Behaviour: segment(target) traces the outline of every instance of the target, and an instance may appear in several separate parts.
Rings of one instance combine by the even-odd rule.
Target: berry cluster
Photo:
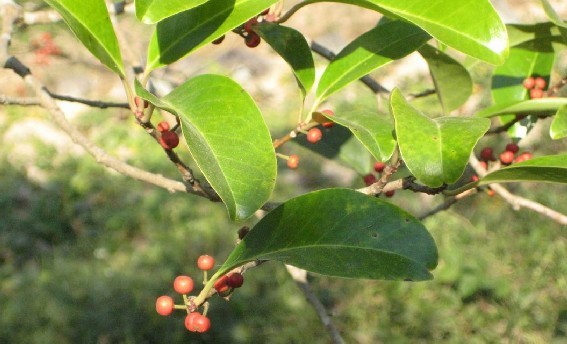
[[[173,286],[176,293],[183,295],[183,305],[175,305],[172,297],[165,295],[158,297],[156,301],[156,309],[157,313],[163,316],[169,316],[176,309],[185,310],[187,313],[184,323],[187,331],[203,333],[208,331],[211,326],[211,321],[206,315],[208,308],[208,303],[204,302],[204,309],[202,315],[198,310],[200,305],[195,303],[196,297],[187,295],[194,290],[194,283],[191,277],[182,275],[175,278]],[[215,281],[213,286],[220,296],[225,297],[231,294],[234,288],[238,288],[242,286],[244,282],[243,274],[237,272],[233,272],[222,276]],[[198,258],[197,263],[198,268],[203,270],[205,284],[207,281],[207,272],[214,268],[215,262],[214,258],[208,255],[203,255]],[[207,293],[206,287],[200,294]]]
[[[518,145],[514,143],[510,143],[506,145],[504,150],[500,154],[497,159],[495,155],[492,147],[486,147],[481,150],[479,162],[481,167],[485,170],[489,168],[489,164],[493,162],[499,161],[501,165],[509,165],[513,163],[517,163],[528,160],[532,159],[533,155],[529,152],[523,152],[519,154],[518,153],[520,149]],[[479,180],[479,178],[476,174],[471,177],[471,181],[475,182]],[[493,190],[489,190],[489,195],[491,192]]]
[[[35,62],[41,65],[45,65],[49,64],[49,57],[53,55],[59,55],[61,52],[59,48],[53,40],[52,35],[48,32],[43,32],[39,38],[32,41],[32,45],[35,50]]]
[[[372,173],[370,173],[363,176],[363,180],[366,186],[369,186],[377,182],[378,180],[376,175]],[[384,162],[379,161],[374,163],[374,170],[378,175],[379,177],[386,167],[386,163]],[[384,193],[385,196],[389,198],[394,196],[395,192],[395,190],[389,190]]]
[[[530,99],[534,99],[543,98],[545,95],[544,91],[547,85],[545,79],[539,76],[536,77],[530,76],[523,81],[523,86],[528,90],[529,90]]]
[[[253,31],[254,26],[264,21],[273,21],[275,20],[274,16],[269,14],[269,9],[266,9],[255,17],[251,18],[245,23],[238,28],[233,31],[244,37],[245,45],[251,48],[257,47],[261,42],[261,38],[257,33]],[[222,43],[225,39],[225,35],[224,35],[211,42],[213,44],[218,45]]]

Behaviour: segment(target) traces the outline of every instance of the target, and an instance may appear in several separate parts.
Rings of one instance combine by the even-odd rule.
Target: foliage
[[[64,201],[31,206],[40,217],[46,208],[49,226],[38,224],[26,240],[27,229],[5,229],[1,244],[6,249],[2,274],[11,278],[2,284],[3,293],[26,301],[33,308],[34,289],[21,291],[21,287],[36,279],[42,287],[38,294],[64,293],[46,307],[45,319],[32,319],[24,327],[41,327],[42,322],[50,322],[47,338],[53,341],[156,341],[155,327],[165,332],[172,324],[147,326],[147,297],[162,287],[136,273],[145,269],[160,280],[179,274],[200,254],[198,245],[222,252],[228,257],[195,299],[183,302],[189,312],[204,305],[217,278],[248,263],[276,260],[322,275],[373,280],[421,281],[430,279],[441,255],[438,286],[444,293],[439,299],[454,305],[482,298],[495,303],[514,294],[512,286],[500,286],[468,272],[467,268],[482,270],[484,262],[469,263],[446,240],[461,240],[467,236],[445,238],[439,233],[430,234],[423,223],[408,213],[410,203],[397,204],[375,198],[399,188],[451,197],[491,183],[540,182],[563,184],[567,181],[566,156],[562,150],[506,167],[491,164],[491,172],[468,184],[469,159],[479,141],[489,134],[501,132],[517,142],[523,140],[540,118],[554,117],[548,136],[555,141],[566,137],[565,98],[558,97],[561,86],[550,86],[558,53],[565,50],[565,23],[547,2],[542,1],[550,23],[505,26],[488,0],[456,0],[428,3],[388,0],[337,0],[385,15],[376,26],[345,46],[326,67],[316,84],[315,62],[307,40],[300,31],[282,25],[275,0],[242,0],[172,1],[163,6],[152,0],[135,1],[136,19],[155,26],[148,45],[145,70],[134,78],[127,71],[115,31],[104,1],[92,0],[83,5],[67,0],[47,0],[48,5],[57,10],[81,43],[124,83],[129,105],[138,123],[159,142],[165,129],[156,129],[152,114],[170,114],[181,131],[198,176],[214,192],[200,192],[207,198],[224,203],[230,220],[245,222],[253,227],[234,249],[207,230],[199,241],[194,239],[195,231],[182,221],[195,213],[204,219],[193,218],[190,223],[204,221],[207,227],[228,227],[232,224],[215,216],[218,207],[181,196],[146,195],[123,176],[112,180],[112,187],[103,184],[104,198],[118,199],[107,212],[97,200],[96,183],[108,183],[79,176],[50,182],[58,200],[70,198],[80,207],[69,209]],[[236,81],[222,75],[204,74],[186,79],[165,96],[153,94],[150,81],[156,69],[172,64],[233,31],[248,40],[255,35],[264,39],[291,68],[301,95],[299,119],[289,134],[278,140],[254,100]],[[388,104],[369,111],[348,111],[331,115],[320,108],[328,98],[368,74],[417,51],[427,63],[443,115],[433,119],[414,106],[398,87],[389,92]],[[336,187],[305,193],[277,204],[270,203],[277,188],[277,157],[286,158],[278,149],[298,136],[298,141],[325,158],[337,158],[360,174],[367,174],[370,156],[388,164],[380,179],[360,191]],[[471,94],[473,79],[454,51],[495,66],[490,90],[493,104],[469,116],[448,113],[460,107]],[[351,333],[354,341],[371,342],[378,340],[416,338],[464,340],[454,328],[436,326],[426,333],[395,334],[397,312],[391,303],[392,326],[362,339]],[[163,141],[162,148],[182,172],[187,188],[199,193],[191,171]],[[315,147],[300,140],[307,129],[336,127],[324,133],[331,138]],[[538,76],[549,98],[537,99],[521,81]],[[74,299],[108,314],[99,319],[69,306]],[[427,289],[426,283],[410,290],[398,283],[385,291],[395,296]],[[210,333],[210,339],[229,338],[246,341],[251,334],[233,333]],[[4,331],[0,338],[18,337],[26,341],[40,341],[31,333]],[[19,307],[8,307],[4,321],[12,325],[21,315]],[[77,333],[63,324],[95,322],[85,333]],[[514,332],[509,329],[483,334],[479,338],[491,341]],[[37,270],[36,257],[53,260],[48,270]],[[57,280],[73,275],[68,289],[56,287]],[[290,15],[320,0],[307,0],[292,8]],[[25,185],[27,193],[43,193],[46,186]],[[269,212],[256,223],[250,218],[261,208]],[[130,202],[136,203],[136,213],[120,209]],[[188,335],[169,330],[173,342]],[[107,285],[113,285],[118,300],[109,297]],[[67,249],[75,256],[75,262],[64,262]],[[441,220],[427,220],[433,232]],[[177,248],[173,251],[165,250],[162,241]],[[180,257],[189,240],[191,252]],[[357,304],[354,290],[346,294]],[[133,318],[123,318],[121,313],[132,312]],[[5,199],[11,200],[18,192],[13,190]],[[251,294],[247,296],[255,302],[262,297]],[[75,170],[83,167],[65,160]],[[104,235],[96,229],[105,222]],[[14,171],[7,170],[8,177],[17,178]],[[28,210],[30,200],[25,196],[24,208]],[[344,303],[345,294],[334,298]],[[452,228],[462,228],[458,219]],[[554,252],[565,251],[560,244]],[[456,290],[445,290],[444,283]],[[130,293],[141,288],[145,293]],[[92,265],[95,274],[85,268]]]

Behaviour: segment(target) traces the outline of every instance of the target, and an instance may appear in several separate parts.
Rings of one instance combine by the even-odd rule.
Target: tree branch
[[[330,335],[333,343],[338,344],[342,344],[344,341],[338,330],[334,325],[330,316],[324,306],[315,294],[307,280],[307,271],[290,265],[286,265],[286,269],[298,287],[302,292],[307,300],[315,310],[321,322],[325,327]]]
[[[529,209],[547,217],[562,225],[567,225],[567,216],[561,213],[539,203],[517,195],[513,194],[501,185],[496,183],[489,184],[490,188],[510,204],[511,204],[514,210],[518,210],[522,207]],[[482,177],[486,175],[486,171],[481,167],[477,158],[472,153],[469,159],[471,165],[479,176]]]

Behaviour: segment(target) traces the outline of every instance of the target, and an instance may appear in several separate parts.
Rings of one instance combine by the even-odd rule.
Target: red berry
[[[541,89],[541,90],[545,89],[547,84],[546,83],[545,79],[544,79],[541,77],[536,77],[534,83],[535,84],[534,87],[536,89]]]
[[[471,177],[471,181],[473,182],[475,182],[479,181],[479,179],[478,175],[474,174],[476,175],[472,175]]]
[[[479,166],[483,168],[482,169],[486,170],[488,167],[487,162],[483,161],[479,161]]]
[[[197,332],[202,333],[206,332],[210,329],[211,325],[210,319],[204,315],[200,315],[195,317],[192,323],[193,327],[195,328]]]
[[[222,275],[216,282],[215,280],[214,286],[215,290],[220,294],[227,292],[230,288],[230,287],[228,284],[228,276],[226,275]]]
[[[524,89],[525,88],[529,90],[533,88],[534,88],[535,84],[535,79],[532,77],[527,77],[523,82]]]
[[[167,316],[171,314],[172,313],[174,308],[174,304],[173,299],[169,296],[165,296],[165,295],[157,298],[156,303],[156,309],[157,313],[163,316]]]
[[[239,288],[243,285],[244,279],[242,274],[237,272],[233,273],[231,273],[228,277],[227,283],[230,287],[235,288]]]
[[[197,330],[197,328],[195,322],[196,319],[201,316],[201,314],[197,312],[190,312],[186,317],[184,323],[186,329],[192,332],[196,332]]]
[[[206,271],[210,270],[214,267],[215,261],[213,257],[208,255],[201,255],[198,259],[197,264],[198,268]]]
[[[378,173],[382,173],[386,166],[387,165],[383,162],[382,162],[379,161],[374,164],[374,170]]]
[[[544,92],[543,90],[538,88],[535,88],[530,90],[530,99],[536,99],[543,98],[544,94]]]
[[[327,116],[331,117],[334,116],[334,112],[332,110],[328,109],[322,111],[321,112]],[[326,121],[328,122],[323,122],[322,125],[327,128],[333,127],[334,123],[333,121]]]
[[[323,134],[322,133],[320,129],[316,128],[313,128],[309,130],[307,134],[307,139],[309,142],[314,144],[321,140]]]
[[[481,160],[486,161],[494,161],[497,159],[494,157],[493,150],[491,147],[485,147],[481,152],[480,154]]]
[[[159,123],[158,122],[157,129],[158,131],[163,133],[164,132],[169,131],[170,127],[169,123],[167,121],[163,121]]]
[[[137,96],[134,98],[134,102],[137,108],[139,109],[143,108],[147,108],[149,105],[149,103],[145,100],[141,99],[141,98]]]
[[[532,153],[528,152],[524,152],[522,153],[514,159],[514,162],[517,163],[532,159],[533,157]]]
[[[495,191],[489,188],[488,187],[486,191],[488,195],[488,196],[493,197],[495,195]]]
[[[514,160],[514,153],[510,151],[507,150],[500,154],[499,158],[502,164],[507,165],[511,164]]]
[[[192,279],[188,276],[179,276],[175,278],[174,283],[174,289],[177,293],[182,294],[188,294],[192,291],[194,287],[194,283]]]
[[[254,32],[249,32],[245,39],[245,43],[248,47],[252,48],[256,47],[260,44],[261,40],[260,36]]]
[[[327,109],[320,111],[327,116],[331,116],[330,117],[334,116],[334,112],[330,109]]]
[[[509,151],[515,154],[516,153],[519,151],[519,148],[517,144],[513,143],[510,143],[506,145],[505,150],[508,151]]]
[[[299,159],[298,155],[293,154],[289,156],[287,163],[288,168],[292,169],[296,169],[297,168],[299,163]]]
[[[395,190],[390,190],[385,192],[385,196],[389,198],[393,197],[395,193]]]
[[[258,22],[256,17],[249,19],[244,25],[244,30],[249,33],[250,33],[254,30],[252,30],[252,26],[257,24]]]
[[[164,149],[170,150],[177,147],[179,143],[179,138],[177,134],[175,132],[171,131],[166,131],[161,133],[160,139],[160,143]]]
[[[373,184],[377,181],[376,176],[372,174],[368,174],[364,176],[363,175],[363,179],[366,186],[369,186]]]
[[[223,35],[218,38],[212,41],[212,44],[217,45],[221,44],[224,40],[225,39],[225,35]]]

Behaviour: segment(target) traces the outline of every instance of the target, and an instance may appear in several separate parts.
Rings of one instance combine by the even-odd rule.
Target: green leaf
[[[348,112],[339,114],[340,116],[335,115],[331,117],[325,116],[335,122],[343,126],[348,127],[351,131],[373,156],[377,161],[387,161],[391,156],[395,148],[396,143],[393,134],[394,128],[387,120],[375,113],[367,112]]]
[[[556,111],[567,103],[567,98],[558,97],[554,98],[545,98],[511,102],[502,104],[497,104],[484,109],[476,113],[475,117],[491,117],[512,114],[548,114]]]
[[[316,105],[333,93],[372,71],[406,55],[414,51],[427,42],[429,35],[414,25],[400,21],[387,21],[381,23],[371,30],[365,33],[353,41],[342,50],[329,65],[322,76],[318,86]]]
[[[567,183],[567,155],[554,155],[552,156],[545,156],[531,159],[520,163],[516,163],[507,167],[499,169],[493,172],[488,174],[480,180],[479,185],[494,183],[519,182],[534,182]]]
[[[563,105],[557,112],[551,124],[550,129],[550,134],[551,138],[555,140],[567,137],[567,105]]]
[[[180,13],[159,22],[149,44],[147,66],[148,71],[170,64],[182,58],[226,33],[272,5],[276,0],[210,0],[202,5]]]
[[[505,103],[509,103],[514,100],[518,101],[528,99],[529,91],[523,87],[522,83],[525,78],[536,75],[541,76],[549,83],[549,76],[553,67],[555,58],[555,54],[552,49],[551,52],[544,52],[532,50],[527,50],[517,47],[511,49],[509,57],[505,64],[497,67],[492,78],[492,96],[495,104]]]
[[[253,260],[275,260],[317,273],[332,276],[351,278],[402,280],[410,279],[416,281],[432,279],[429,271],[437,266],[437,251],[434,241],[424,226],[408,213],[389,203],[348,189],[328,189],[314,192],[289,200],[265,216],[246,236],[231,254],[217,273],[222,274],[233,268]]]
[[[407,0],[332,0],[330,1],[351,4],[379,11],[387,15],[402,18],[420,27],[441,42],[453,48],[476,58],[492,64],[502,64],[507,57],[508,41],[504,24],[488,0],[437,0],[429,1]],[[321,2],[326,0],[307,0],[311,2]]]
[[[314,145],[306,140],[306,135],[299,135],[293,142],[328,159],[333,159],[342,165],[351,168],[361,175],[365,175],[371,170],[373,161],[371,155],[368,151],[356,137],[352,133],[349,129],[336,123],[332,128],[326,128],[322,126],[317,126],[323,133],[323,138]]]
[[[136,0],[135,2],[136,14],[137,18],[147,24],[153,24],[176,14],[191,9],[204,3],[208,0],[169,0],[165,1],[161,0]]]
[[[102,0],[79,1],[75,0],[45,0],[49,5],[58,11],[72,31],[88,50],[105,65],[123,78],[124,74],[124,68],[117,39],[104,1]]]
[[[183,134],[193,158],[209,182],[224,202],[232,219],[244,219],[249,217],[268,200],[274,187],[277,168],[275,154],[270,135],[259,110],[250,96],[236,83],[227,77],[216,75],[200,75],[182,84],[161,100],[151,96],[136,83],[136,94],[158,107],[173,113],[180,117]]]
[[[425,45],[419,49],[419,52],[427,62],[435,86],[436,92],[445,112],[449,112],[459,107],[469,98],[472,93],[472,81],[470,75],[465,67],[463,67],[460,63],[441,51],[429,45]]]
[[[550,19],[558,28],[563,38],[563,42],[567,44],[567,22],[566,22],[560,17],[547,0],[541,0],[546,14]]]
[[[310,90],[313,85],[315,78],[315,70],[313,58],[309,45],[303,35],[299,32],[291,28],[271,23],[262,23],[261,25],[257,25],[254,29],[291,67],[295,75],[301,90],[303,98]]]
[[[469,156],[477,142],[490,127],[489,119],[452,117],[444,117],[431,119],[413,107],[407,102],[398,89],[394,89],[391,95],[390,108],[395,120],[396,133],[400,152],[406,165],[412,174],[423,183],[431,187],[438,187],[446,183],[455,183],[463,173],[468,161]]]

